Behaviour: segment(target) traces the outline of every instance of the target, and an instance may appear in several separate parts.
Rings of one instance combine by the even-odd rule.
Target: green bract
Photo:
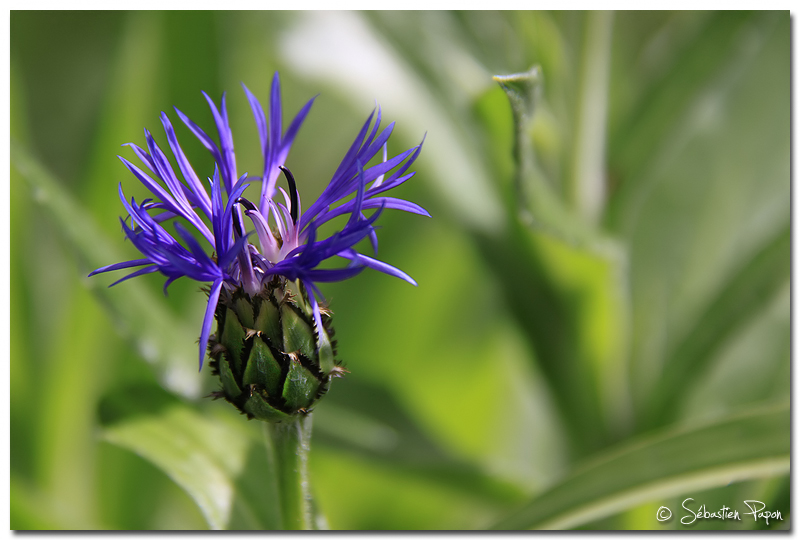
[[[304,287],[277,276],[258,294],[251,298],[241,287],[232,291],[223,289],[216,309],[217,333],[210,338],[208,349],[213,374],[220,376],[222,388],[213,397],[223,397],[249,417],[276,423],[294,421],[298,415],[307,414],[314,402],[327,392],[332,377],[342,376],[346,371],[334,360],[335,350],[329,336],[333,335],[329,311],[321,309],[323,327],[318,333]]]

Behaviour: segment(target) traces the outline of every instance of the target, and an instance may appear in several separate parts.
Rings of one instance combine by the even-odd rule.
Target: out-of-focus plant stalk
[[[288,423],[265,423],[265,432],[268,448],[274,460],[278,489],[278,495],[281,506],[281,515],[284,530],[309,530],[313,528],[308,467],[312,422],[311,413]]]
[[[530,224],[534,221],[531,208],[535,196],[542,195],[543,184],[540,177],[536,173],[529,131],[536,106],[537,96],[541,82],[541,70],[539,66],[533,66],[529,71],[510,75],[497,75],[493,77],[505,91],[513,111],[514,131],[514,144],[512,148],[512,153],[516,166],[514,176],[514,203],[515,209],[523,223]]]
[[[601,216],[606,194],[604,165],[610,64],[611,60],[611,43],[613,20],[613,11],[592,11],[587,14],[586,31],[580,77],[580,86],[576,127],[574,159],[567,188],[568,200],[589,223],[597,223]]]

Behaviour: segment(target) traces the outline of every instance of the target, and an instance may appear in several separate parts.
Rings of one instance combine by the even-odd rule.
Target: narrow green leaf
[[[182,488],[197,504],[212,529],[280,529],[279,508],[274,478],[266,448],[248,431],[197,413],[186,405],[174,404],[153,414],[136,416],[124,419],[105,428],[102,434],[104,440],[131,451],[153,463]]]
[[[791,230],[788,226],[772,239],[732,277],[697,319],[698,323],[673,349],[667,359],[656,390],[651,397],[649,410],[644,422],[648,428],[668,424],[679,411],[679,404],[716,357],[716,353],[730,338],[738,333],[755,317],[760,315],[763,307],[773,300],[777,292],[790,279],[791,243]]]
[[[105,285],[109,278],[94,277],[82,280],[96,295],[113,316],[121,332],[131,338],[136,344],[143,358],[151,364],[165,386],[182,395],[196,397],[200,392],[200,379],[194,370],[196,364],[189,360],[197,356],[195,345],[199,331],[199,321],[195,330],[177,319],[165,308],[163,301],[135,280],[128,281],[109,290]],[[11,152],[12,163],[33,192],[34,200],[43,206],[47,214],[59,227],[65,240],[89,270],[127,259],[117,247],[122,242],[111,242],[99,229],[90,215],[70,193],[32,156],[18,143],[12,141]]]
[[[771,477],[788,473],[790,461],[790,412],[788,404],[767,410],[752,411],[705,426],[678,429],[627,444],[600,456],[578,469],[562,482],[536,498],[494,526],[498,529],[567,529],[617,513],[645,502],[711,488],[750,479]]]

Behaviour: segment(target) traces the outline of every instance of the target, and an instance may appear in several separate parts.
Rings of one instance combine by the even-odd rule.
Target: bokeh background
[[[399,152],[426,138],[415,176],[397,195],[427,207],[433,219],[388,211],[380,218],[380,257],[413,275],[419,288],[374,272],[323,289],[334,312],[340,354],[351,374],[336,382],[314,413],[311,477],[321,524],[334,529],[471,529],[495,526],[605,529],[766,528],[764,520],[679,522],[681,500],[744,511],[743,499],[758,499],[784,516],[769,528],[789,527],[790,20],[788,12],[550,13],[526,12],[15,12],[11,13],[11,529],[151,529],[266,528],[272,523],[260,426],[206,396],[216,385],[207,368],[197,373],[196,346],[205,300],[198,284],[179,279],[164,299],[161,278],[152,274],[107,290],[114,276],[84,277],[99,266],[136,256],[120,231],[117,183],[139,200],[144,191],[116,158],[132,154],[122,143],[143,144],[145,126],[164,144],[158,113],[178,107],[211,133],[214,125],[200,90],[217,99],[227,90],[240,171],[261,171],[256,132],[240,82],[266,102],[273,71],[281,71],[285,119],[320,93],[288,159],[306,205],[319,194],[376,101],[396,127],[389,151]],[[513,108],[493,76],[524,72],[539,65],[535,85],[515,87],[533,116],[520,119],[517,154]],[[211,159],[182,125],[177,134],[197,171],[211,170]],[[664,504],[676,517],[659,523],[655,511]]]

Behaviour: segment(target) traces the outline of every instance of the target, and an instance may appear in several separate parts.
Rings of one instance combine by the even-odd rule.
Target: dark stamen
[[[242,197],[238,198],[240,199],[237,199],[236,203],[241,204],[246,210],[251,211],[255,211],[257,210],[254,204],[248,200]]]
[[[233,211],[232,213],[234,221],[235,226],[235,230],[240,237],[245,235],[245,231],[240,219],[238,211]]]
[[[291,202],[291,209],[290,213],[294,224],[296,224],[298,219],[298,212],[299,200],[295,181],[293,176],[291,172],[286,168],[282,166],[278,166],[283,172],[286,177],[289,186]]]

